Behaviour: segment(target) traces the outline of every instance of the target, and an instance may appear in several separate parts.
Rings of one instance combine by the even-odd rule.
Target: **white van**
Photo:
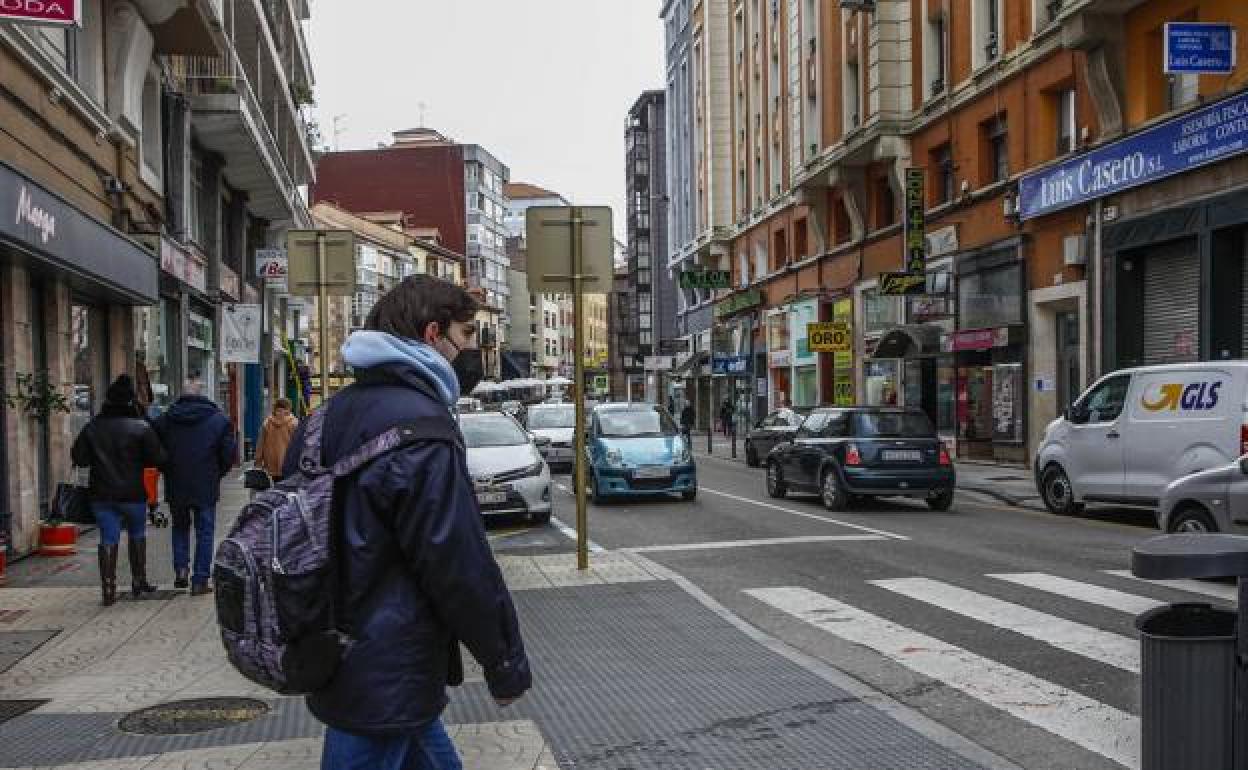
[[[1048,425],[1034,463],[1035,482],[1048,509],[1057,514],[1077,514],[1088,501],[1155,507],[1166,485],[1193,472],[1224,466],[1248,451],[1248,361],[1226,361],[1144,367],[1113,372],[1092,385],[1064,415]]]

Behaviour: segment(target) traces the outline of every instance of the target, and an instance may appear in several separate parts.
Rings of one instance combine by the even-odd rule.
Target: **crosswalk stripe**
[[[1126,570],[1104,570],[1105,574],[1167,587],[1191,593],[1195,593],[1220,599],[1234,603],[1237,599],[1237,586],[1189,579],[1163,580],[1150,580],[1138,577]]]
[[[1135,673],[1139,672],[1139,643],[1134,639],[1108,632],[938,581],[925,578],[904,578],[900,579],[869,581],[874,585],[966,617],[1020,634],[1060,649]]]
[[[1139,767],[1139,720],[1135,716],[1055,684],[798,586],[746,590],[747,594],[835,636],[870,649],[922,675],[944,683],[1006,713],[1125,766]]]
[[[1164,605],[1161,601],[1100,586],[1044,573],[1016,573],[990,574],[988,577],[1087,603],[1131,614],[1139,614]]]
[[[849,535],[802,536],[724,541],[697,542],[677,544],[666,544],[623,548],[618,550],[632,553],[674,552],[702,550],[715,550],[767,546],[847,542],[880,541],[889,539],[879,535],[865,534],[853,534]]]

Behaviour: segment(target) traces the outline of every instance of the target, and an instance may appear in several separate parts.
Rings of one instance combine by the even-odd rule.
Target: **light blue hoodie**
[[[423,342],[399,337],[384,332],[367,330],[351,333],[341,350],[344,362],[353,368],[360,369],[370,368],[385,364],[402,364],[410,366],[417,371],[436,388],[448,407],[454,407],[460,396],[458,379],[450,363],[433,347]]]

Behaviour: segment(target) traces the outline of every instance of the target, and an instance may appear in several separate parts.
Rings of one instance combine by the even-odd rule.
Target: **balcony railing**
[[[170,66],[173,77],[184,93],[190,96],[205,96],[238,95],[242,110],[247,112],[258,132],[260,143],[271,158],[285,197],[289,201],[292,211],[298,211],[303,207],[287,158],[275,136],[270,122],[252,86],[248,75],[232,46],[221,57],[191,56],[169,56]],[[296,114],[294,129],[299,132],[299,141],[306,141],[307,125],[301,114]]]

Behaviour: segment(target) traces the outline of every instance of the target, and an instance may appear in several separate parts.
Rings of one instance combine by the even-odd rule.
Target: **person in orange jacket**
[[[272,414],[263,422],[255,457],[256,465],[268,472],[275,482],[282,478],[282,468],[286,453],[299,422],[292,412],[290,400],[280,398],[275,401]]]

